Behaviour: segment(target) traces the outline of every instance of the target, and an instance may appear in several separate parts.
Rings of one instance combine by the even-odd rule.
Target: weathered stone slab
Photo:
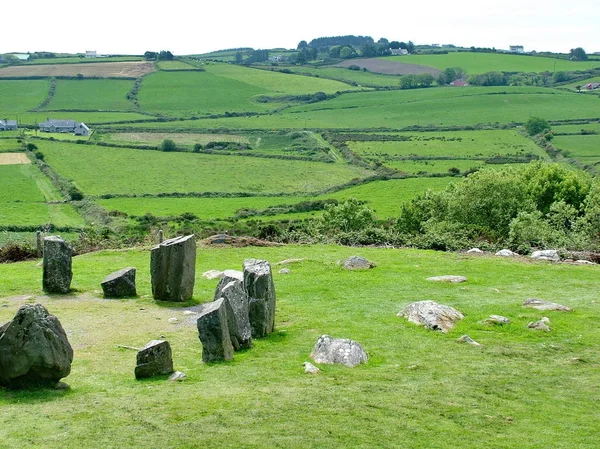
[[[137,365],[135,369],[135,375],[136,379],[146,378],[161,375],[166,375],[174,372],[173,366],[172,353],[170,345],[167,341],[159,340],[152,340],[143,347],[137,354]]]
[[[197,326],[199,333],[199,337],[203,347],[202,359],[204,363],[225,360],[231,360],[233,357],[233,348],[228,327],[228,320],[226,308],[225,299],[221,298],[204,306],[197,321]]]
[[[274,328],[276,301],[275,289],[270,265],[268,261],[253,259],[248,259],[243,262],[244,272],[244,288],[249,301],[249,317],[253,338],[261,338],[273,332]]]
[[[545,331],[545,332],[549,332],[551,331],[550,324],[550,320],[546,317],[544,317],[538,321],[534,322],[530,322],[527,327],[531,329]]]
[[[44,238],[43,263],[43,290],[47,293],[60,293],[64,294],[69,293],[72,276],[72,248],[61,238],[57,236],[49,236]]]
[[[107,276],[101,284],[105,298],[117,298],[132,297],[137,295],[136,288],[136,268],[132,267],[128,267],[112,273]]]
[[[453,327],[456,322],[464,318],[464,314],[449,306],[439,304],[434,301],[428,300],[411,303],[397,314],[413,323],[424,326],[432,330],[438,330],[446,332]]]
[[[73,356],[73,351],[66,334],[59,321],[54,315],[50,314],[42,304],[26,304],[19,309],[13,320],[0,327],[0,385],[12,388],[23,388],[41,386],[55,386],[59,381],[70,373]]]
[[[500,325],[510,324],[510,319],[507,318],[503,316],[497,315],[491,315],[486,319],[484,321],[485,324]]]
[[[320,371],[321,370],[309,362],[304,362],[303,364],[305,373],[308,374],[318,374]]]
[[[554,311],[559,311],[570,312],[573,310],[566,306],[559,304],[535,298],[528,298],[523,304],[524,307],[532,308],[543,311],[551,310]]]
[[[531,259],[544,260],[554,261],[556,262],[560,261],[560,257],[557,251],[555,250],[541,250],[539,251],[534,251],[531,255]]]
[[[239,281],[243,284],[243,277],[244,275],[242,271],[236,270],[225,270],[222,274],[221,278],[216,288],[214,298],[215,300],[222,297],[222,289],[232,281]]]
[[[470,249],[467,252],[467,254],[481,254],[485,253],[480,249],[475,247]]]
[[[234,280],[225,286],[221,292],[222,297],[225,301],[226,312],[229,332],[232,344],[235,350],[244,349],[252,348],[252,333],[249,318],[249,303],[248,298],[243,287],[243,282],[239,280]]]
[[[355,341],[348,339],[335,339],[328,335],[322,335],[318,340],[310,356],[316,363],[333,364],[342,364],[349,367],[353,367],[361,363],[367,363],[368,356],[360,344]]]
[[[151,254],[151,264],[152,290],[154,299],[168,301],[186,301],[192,297],[195,280],[196,245],[194,235],[192,235],[166,240],[152,249]]]
[[[439,282],[458,283],[462,283],[467,281],[467,278],[463,276],[449,275],[443,275],[441,276],[436,276],[427,278],[428,281]]]
[[[513,252],[513,251],[507,249],[503,249],[495,253],[495,256],[508,257],[513,257],[518,255],[518,254]]]
[[[351,270],[363,270],[370,269],[376,267],[376,264],[363,257],[359,256],[351,256],[351,257],[338,261],[338,265],[341,265],[344,269]]]
[[[474,346],[481,346],[481,344],[475,341],[470,337],[467,335],[463,335],[457,339],[457,342],[461,343],[465,343]]]

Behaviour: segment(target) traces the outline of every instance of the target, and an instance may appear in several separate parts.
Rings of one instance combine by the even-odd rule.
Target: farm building
[[[524,47],[519,45],[512,45],[509,47],[509,51],[512,53],[524,53]]]
[[[72,133],[76,135],[87,136],[90,134],[90,130],[85,123],[76,122],[73,120],[67,120],[47,119],[46,122],[39,123],[39,129],[44,132]]]
[[[589,83],[583,86],[584,89],[590,90],[594,90],[600,88],[600,83],[596,82],[592,83]]]
[[[408,55],[409,53],[407,49],[390,49],[392,55]]]
[[[88,58],[96,58],[97,56],[97,52],[95,51],[86,51],[85,53],[85,57]]]
[[[17,122],[16,120],[12,120],[2,119],[4,120],[0,120],[0,131],[13,130],[19,129],[18,128]]]

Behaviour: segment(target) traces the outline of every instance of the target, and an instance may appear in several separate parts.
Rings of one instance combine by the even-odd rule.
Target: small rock
[[[289,274],[292,272],[287,268],[281,268],[283,269],[279,270],[279,274]]]
[[[322,335],[318,340],[310,356],[316,363],[333,364],[342,364],[349,367],[354,367],[359,364],[367,362],[368,356],[360,344],[355,341],[348,339],[335,339],[328,335]]]
[[[433,300],[415,302],[408,305],[401,311],[397,315],[405,318],[409,321],[416,324],[424,326],[432,330],[438,330],[446,332],[453,327],[456,322],[464,318],[464,314],[449,306],[439,304],[434,301]]]
[[[169,323],[174,324],[178,323],[179,320],[177,318],[173,317],[171,318],[169,318],[168,321]]]
[[[351,270],[363,270],[370,269],[376,267],[376,264],[363,257],[357,256],[351,256],[351,257],[338,261],[338,265],[342,265],[344,269]]]
[[[416,364],[411,364],[413,365],[409,365],[407,368],[411,370],[417,369],[419,366]]]
[[[470,345],[477,346],[482,346],[477,342],[475,341],[467,335],[463,335],[455,341],[462,343],[466,343]]]
[[[560,256],[559,256],[557,251],[555,250],[541,250],[539,251],[534,251],[531,256],[532,259],[543,260],[556,261],[560,261]]]
[[[137,365],[135,369],[135,375],[136,379],[140,379],[145,378],[173,373],[173,365],[171,347],[167,341],[159,340],[152,340],[141,349],[137,355]]]
[[[466,252],[468,253],[466,254],[483,254],[484,252],[478,248],[472,248]]]
[[[535,298],[528,298],[523,304],[524,307],[536,308],[537,310],[548,311],[546,310],[571,312],[573,310],[568,307],[560,304],[550,302]]]
[[[513,257],[518,255],[518,254],[511,251],[512,250],[505,249],[503,249],[495,253],[495,256],[509,257]]]
[[[186,374],[182,372],[178,371],[176,371],[170,376],[168,380],[171,381],[182,381],[187,378]]]
[[[211,280],[215,279],[220,278],[223,276],[223,272],[222,271],[214,270],[210,270],[203,273],[202,274],[203,277],[207,279]]]
[[[544,321],[544,319],[534,322],[532,322],[528,323],[527,327],[531,329],[539,330],[547,332],[548,332],[552,331],[548,324],[549,321]]]
[[[594,265],[594,263],[590,261],[586,260],[581,260],[581,259],[579,260],[575,260],[574,264],[579,264]]]
[[[459,283],[466,282],[467,278],[463,276],[449,275],[445,275],[441,276],[436,276],[427,278],[428,281],[440,282]]]
[[[501,325],[510,324],[510,319],[507,318],[503,316],[497,315],[490,315],[490,317],[483,321],[486,324]]]
[[[321,370],[309,362],[304,362],[303,364],[305,369],[305,373],[308,374],[318,374],[320,371]]]
[[[546,324],[550,324],[551,321],[550,320],[548,317],[542,317],[540,321]]]

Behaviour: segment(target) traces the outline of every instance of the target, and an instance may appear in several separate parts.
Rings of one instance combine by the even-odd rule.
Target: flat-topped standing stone
[[[195,280],[195,271],[196,245],[194,235],[192,235],[166,240],[151,250],[151,264],[150,268],[152,281],[152,290],[154,299],[168,301],[186,301],[192,297]]]
[[[26,304],[19,309],[13,320],[0,327],[0,384],[12,388],[26,388],[32,386],[55,386],[61,378],[65,377],[70,373],[73,356],[73,351],[66,334],[58,319],[47,311],[42,304]]]
[[[225,301],[228,325],[229,332],[232,344],[235,350],[252,348],[252,333],[249,318],[249,301],[243,287],[243,282],[240,280],[233,280],[221,290],[221,296]]]
[[[342,364],[349,367],[353,367],[361,363],[366,363],[369,358],[360,344],[355,341],[348,339],[335,339],[328,335],[322,335],[318,340],[310,356],[316,363],[335,364]]]
[[[72,278],[72,248],[61,238],[57,236],[49,236],[44,238],[43,263],[43,290],[47,293],[60,293],[67,294],[70,290],[70,285]]]
[[[463,314],[450,306],[442,305],[430,300],[411,303],[398,313],[398,315],[404,317],[409,321],[419,325],[423,325],[432,330],[440,330],[446,332],[453,327],[456,322],[464,318]]]
[[[166,375],[174,372],[173,366],[172,353],[169,342],[161,340],[152,340],[141,349],[137,355],[137,365],[135,369],[135,375],[136,379],[146,378],[161,375]]]
[[[105,298],[119,298],[136,296],[136,269],[133,267],[129,267],[112,273],[107,276],[101,284]]]
[[[243,283],[243,277],[244,275],[242,271],[234,270],[226,270],[222,272],[222,276],[216,288],[215,292],[214,299],[218,299],[222,297],[221,290],[232,281],[240,281],[240,283]]]
[[[273,332],[274,328],[276,301],[275,291],[270,264],[266,260],[248,259],[243,262],[244,272],[244,288],[249,301],[249,317],[253,338],[261,338]]]
[[[203,346],[202,359],[204,363],[225,360],[231,360],[233,357],[233,349],[228,326],[228,320],[225,299],[221,298],[204,306],[197,321],[197,326],[199,333],[199,338]]]

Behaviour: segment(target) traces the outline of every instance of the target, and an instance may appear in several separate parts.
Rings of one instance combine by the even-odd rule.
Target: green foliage
[[[164,139],[160,145],[160,149],[165,152],[170,152],[177,151],[177,146],[175,142],[171,139]]]
[[[530,117],[524,125],[529,135],[533,136],[541,133],[545,131],[550,129],[550,125],[546,119],[539,117]]]
[[[375,224],[375,217],[373,211],[360,201],[353,197],[338,205],[331,204],[326,206],[321,220],[318,226],[327,233],[332,233],[358,231],[371,227]]]
[[[411,89],[429,87],[433,84],[434,78],[430,73],[424,73],[422,74],[410,74],[402,76],[400,80],[400,89]]]
[[[579,61],[584,61],[588,60],[588,57],[584,49],[580,47],[576,47],[578,48],[571,49],[570,52],[571,59]]]
[[[440,85],[448,85],[454,81],[462,78],[466,76],[466,72],[463,68],[459,67],[450,67],[446,68],[438,75],[437,82]]]

